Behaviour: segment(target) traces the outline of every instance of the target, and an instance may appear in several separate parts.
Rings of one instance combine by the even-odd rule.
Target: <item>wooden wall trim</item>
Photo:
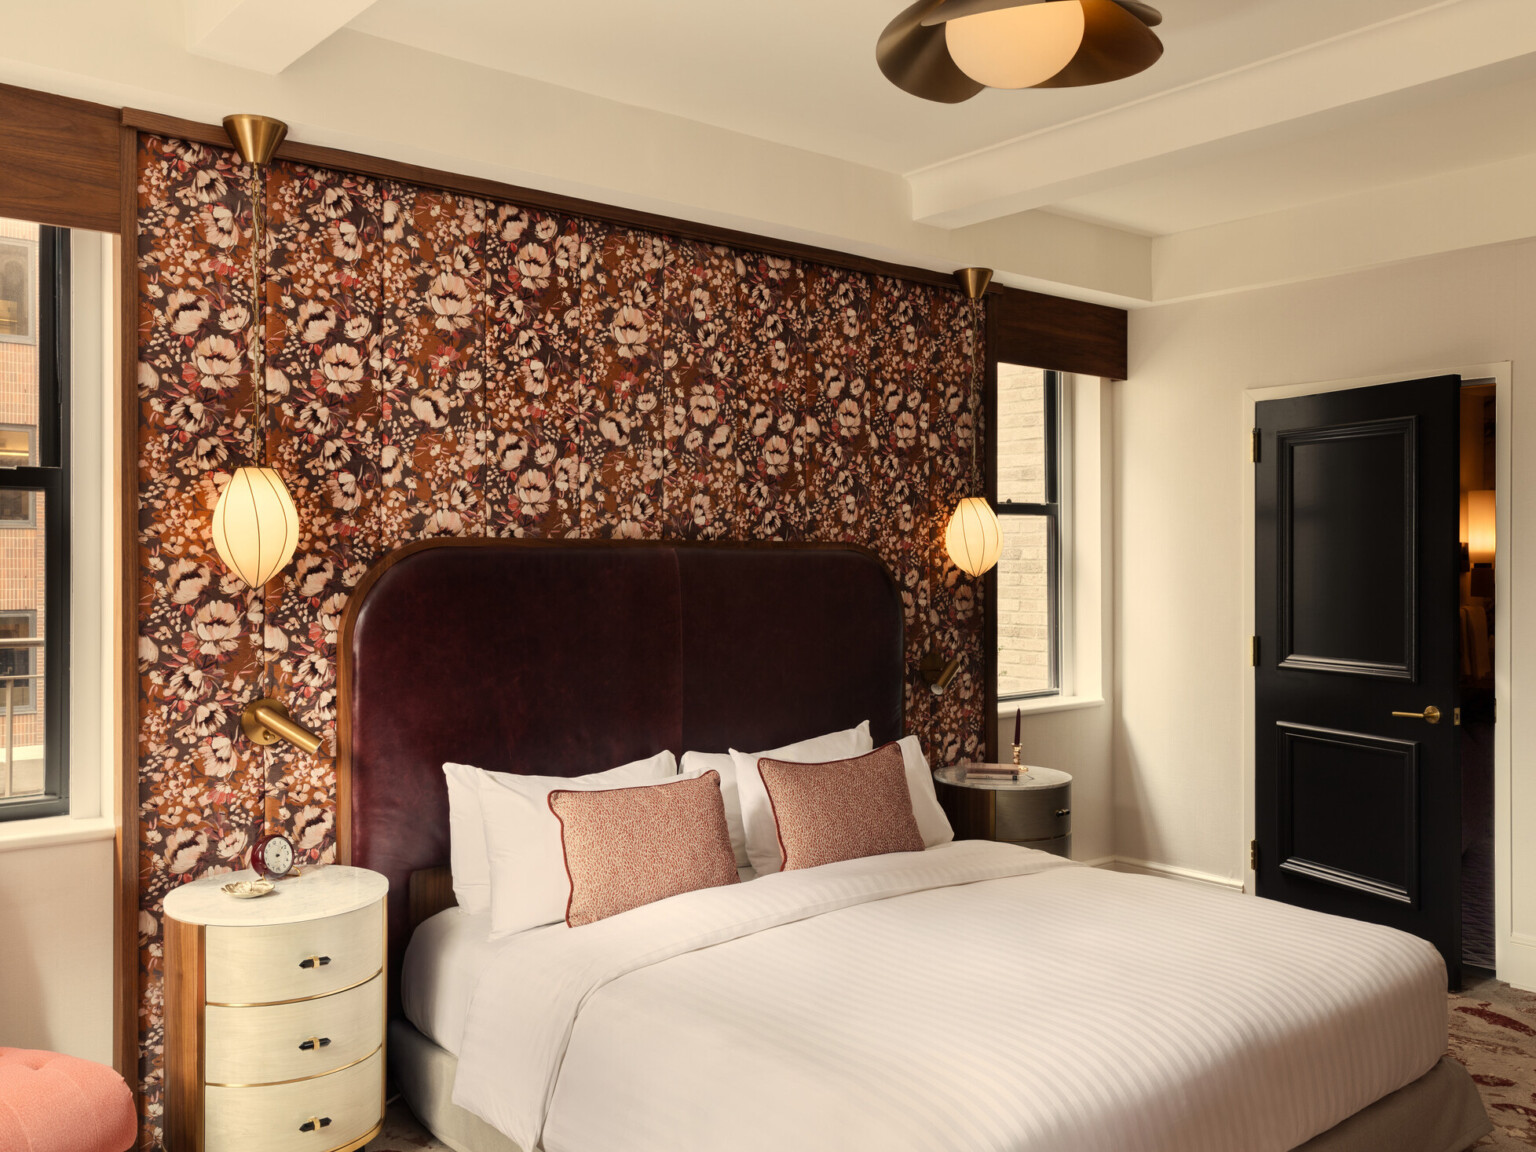
[[[999,361],[1039,368],[1123,380],[1127,377],[1128,350],[1127,345],[1128,313],[1119,309],[1004,287],[988,297],[993,352]]]
[[[138,454],[137,367],[138,356],[137,179],[138,134],[118,126],[119,164],[124,176],[117,191],[119,248],[119,388],[120,452],[117,501],[120,575],[119,595],[120,763],[116,924],[117,973],[114,981],[117,1017],[114,1028],[118,1069],[131,1087],[138,1113],[143,1116],[140,1076],[139,1001],[141,996],[138,928],[139,886],[138,641]]]
[[[0,83],[0,216],[64,227],[115,233],[120,227],[119,189],[123,181],[119,143],[119,113],[110,107]]]

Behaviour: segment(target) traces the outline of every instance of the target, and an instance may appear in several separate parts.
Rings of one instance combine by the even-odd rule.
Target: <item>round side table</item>
[[[936,791],[958,839],[987,839],[1012,843],[1069,857],[1071,845],[1071,774],[1060,770],[1033,766],[1021,769],[1017,780],[1004,776],[967,774],[968,765],[962,764],[934,770]],[[984,767],[1013,769],[1013,765],[988,765]]]

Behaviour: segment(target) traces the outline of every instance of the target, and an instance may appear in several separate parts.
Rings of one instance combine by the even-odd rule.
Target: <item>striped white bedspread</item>
[[[680,896],[579,929],[539,929],[506,940],[480,977],[460,1055],[454,1098],[529,1150],[587,1152],[1285,1152],[1428,1071],[1446,1050],[1445,969],[1432,946],[1396,931],[1174,881],[1104,872],[1004,844],[961,842],[928,851],[845,862]]]

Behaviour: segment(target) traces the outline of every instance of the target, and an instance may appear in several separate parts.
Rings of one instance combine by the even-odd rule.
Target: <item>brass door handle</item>
[[[1427,707],[1421,712],[1411,712],[1393,711],[1392,716],[1399,718],[1421,719],[1432,725],[1439,723],[1442,714],[1438,708],[1432,705]]]

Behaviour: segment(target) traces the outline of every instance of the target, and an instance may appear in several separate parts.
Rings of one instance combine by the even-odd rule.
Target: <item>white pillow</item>
[[[448,788],[450,832],[450,860],[454,892],[458,906],[470,915],[482,915],[490,910],[490,872],[479,790],[481,777],[497,779],[509,774],[493,773],[467,765],[446,762],[443,766]],[[610,787],[662,778],[676,772],[675,760],[671,752],[662,752],[650,758],[574,779],[581,781],[601,781]],[[521,777],[525,780],[564,780],[550,777]]]
[[[745,754],[732,749],[729,756],[733,763],[731,792],[738,798],[747,862],[761,875],[781,870],[782,859],[772,807],[757,768],[757,760],[765,757],[788,762],[821,763],[849,758],[872,750],[873,744],[868,720],[854,728],[832,733],[768,751]],[[731,806],[727,800],[727,823],[735,843],[736,830],[731,824]],[[689,766],[700,766],[705,758],[700,756]],[[725,776],[722,772],[722,796],[726,795],[724,784]]]
[[[697,774],[675,774],[675,758],[667,751],[654,759],[665,759],[665,770],[642,778],[619,779],[590,777],[567,779],[486,773],[481,779],[479,790],[490,877],[491,939],[498,938],[565,919],[570,896],[570,880],[565,861],[559,819],[550,810],[547,797],[555,790],[598,791],[671,783]]]
[[[838,756],[786,756],[773,753],[746,754],[732,750],[748,833],[748,847],[751,863],[759,875],[782,870],[782,855],[771,805],[757,767],[758,761],[763,758],[811,763],[847,758],[871,751],[871,744],[867,724],[860,728],[865,746]],[[954,840],[953,830],[937,798],[933,778],[917,736],[907,736],[897,742],[902,753],[906,779],[914,817],[925,849]]]
[[[934,779],[917,735],[908,735],[898,742],[903,755],[906,777],[916,823],[926,849],[954,841],[954,831],[937,798]]]

